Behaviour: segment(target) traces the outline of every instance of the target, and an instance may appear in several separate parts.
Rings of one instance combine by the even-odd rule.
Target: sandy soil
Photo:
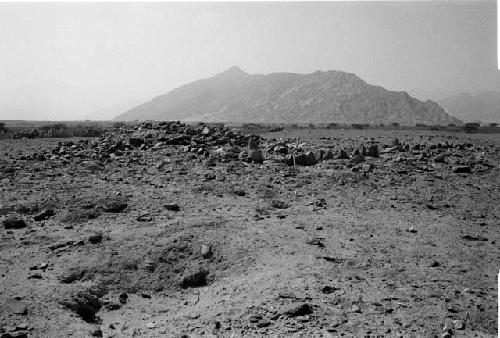
[[[184,152],[180,146],[168,145],[154,149],[135,149],[111,160],[99,161],[72,156],[41,161],[32,154],[53,150],[61,139],[0,140],[0,213],[3,220],[14,218],[26,221],[17,228],[0,227],[0,324],[2,337],[169,337],[178,335],[236,337],[244,336],[403,337],[496,337],[497,327],[497,276],[500,259],[499,233],[500,201],[500,136],[496,135],[363,131],[300,131],[265,135],[271,145],[275,137],[302,138],[305,149],[353,149],[370,141],[387,150],[395,136],[403,144],[453,143],[444,162],[418,158],[420,150],[391,151],[353,167],[348,160],[326,160],[312,166],[288,166],[275,160],[265,151],[265,163],[245,163],[241,161],[208,161],[206,157]],[[453,173],[454,165],[470,165],[471,173]]]

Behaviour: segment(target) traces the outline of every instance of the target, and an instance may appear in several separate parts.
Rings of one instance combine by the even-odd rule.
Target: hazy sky
[[[87,117],[107,117],[190,81],[214,75],[236,64],[249,73],[289,72],[308,73],[318,70],[341,70],[355,73],[369,83],[378,84],[393,90],[406,90],[412,94],[470,92],[485,90],[500,91],[500,75],[497,69],[496,2],[488,1],[403,2],[257,3],[36,3],[0,4],[0,119],[79,119]]]

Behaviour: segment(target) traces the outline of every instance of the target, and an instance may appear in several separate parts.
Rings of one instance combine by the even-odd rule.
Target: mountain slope
[[[471,122],[476,121],[487,122],[500,122],[500,92],[482,92],[474,95],[466,93],[463,93],[448,97],[439,101],[440,105],[450,114],[464,121]]]
[[[126,112],[115,119],[122,120],[174,120],[279,123],[325,123],[329,122],[352,123],[389,123],[396,122],[409,125],[417,123],[439,124],[456,123],[460,121],[448,115],[433,101],[422,102],[409,96],[407,93],[390,91],[378,86],[369,85],[354,74],[337,71],[317,72],[310,74],[276,73],[265,75],[249,75],[237,67],[232,68],[211,78],[196,81],[180,87]]]

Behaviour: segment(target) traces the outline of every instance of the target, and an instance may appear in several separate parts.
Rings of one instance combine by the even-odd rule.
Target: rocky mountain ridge
[[[459,120],[447,114],[437,103],[430,101],[423,102],[411,97],[408,93],[387,90],[379,86],[370,85],[354,74],[340,71],[318,71],[310,74],[278,73],[249,75],[236,66],[210,78],[197,81],[182,86],[130,110],[115,119],[120,120],[173,120],[223,122],[290,123],[362,123],[379,124],[398,123],[406,125],[413,125],[417,123],[438,124],[459,123]]]

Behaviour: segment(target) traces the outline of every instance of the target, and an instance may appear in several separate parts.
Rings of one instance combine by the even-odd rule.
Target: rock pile
[[[214,166],[217,161],[224,162],[239,161],[260,164],[267,160],[276,163],[283,163],[289,166],[313,166],[322,162],[331,161],[354,171],[370,171],[377,167],[376,163],[389,161],[396,165],[431,169],[441,165],[458,174],[474,173],[476,167],[480,168],[492,166],[471,143],[462,143],[444,142],[433,143],[431,139],[418,143],[407,143],[394,139],[388,144],[382,144],[371,140],[349,140],[357,143],[347,147],[344,140],[332,140],[323,146],[309,146],[296,140],[265,140],[255,135],[244,135],[221,124],[209,124],[189,125],[174,121],[148,122],[119,128],[106,133],[95,141],[83,140],[74,142],[69,140],[60,142],[51,152],[34,154],[32,159],[36,161],[56,160],[66,164],[72,161],[80,161],[83,167],[93,171],[101,169],[104,163],[122,158],[133,158],[138,152],[157,151],[175,146],[178,152],[188,154],[187,159],[206,158],[206,166]],[[409,171],[401,168],[400,172]]]
[[[172,145],[177,146],[182,146],[181,151],[207,157],[212,155],[221,159],[239,159],[257,162],[262,162],[262,157],[258,149],[260,138],[254,135],[246,136],[219,124],[193,126],[174,121],[163,121],[157,123],[145,122],[137,125],[124,127],[111,131],[94,141],[83,140],[75,142],[69,140],[60,142],[50,153],[36,154],[33,159],[37,160],[56,159],[69,161],[73,158],[92,159],[106,161],[125,156],[136,150],[144,151],[148,150],[155,151]],[[243,155],[242,148],[249,145],[247,155]]]

